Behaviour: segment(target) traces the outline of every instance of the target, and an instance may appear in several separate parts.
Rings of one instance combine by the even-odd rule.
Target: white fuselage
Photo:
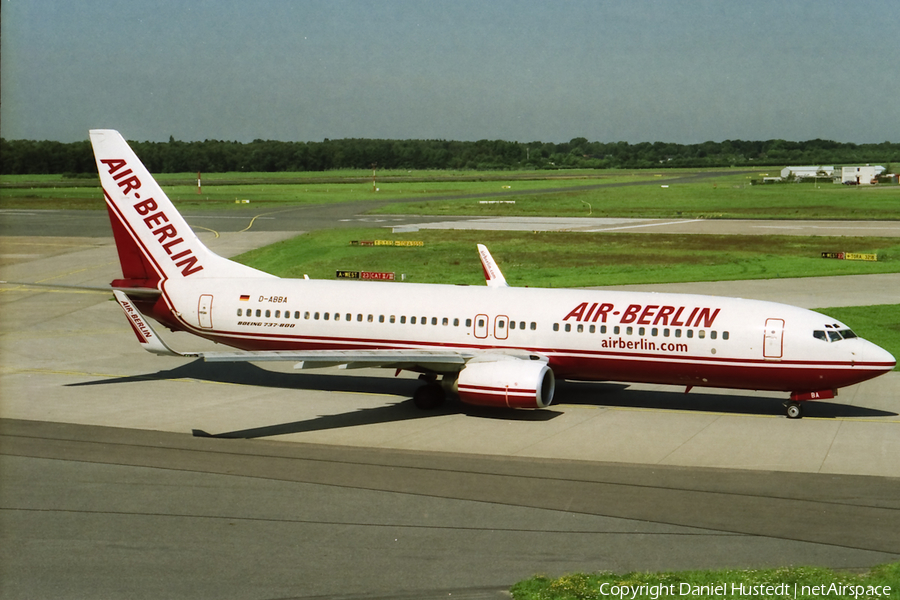
[[[163,296],[177,322],[185,329],[215,341],[246,350],[358,350],[450,348],[461,351],[525,351],[545,356],[557,377],[585,380],[605,380],[800,392],[831,390],[862,381],[894,368],[893,356],[864,339],[838,333],[849,329],[825,315],[779,303],[700,295],[529,288],[496,288],[427,284],[279,279],[275,278],[221,279],[164,281]]]

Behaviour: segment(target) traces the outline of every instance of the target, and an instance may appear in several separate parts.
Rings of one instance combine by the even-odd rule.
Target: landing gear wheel
[[[414,405],[418,408],[424,410],[432,410],[441,407],[445,400],[445,391],[439,383],[433,382],[416,389],[413,398]]]
[[[785,403],[786,414],[789,419],[798,419],[802,417],[802,407],[800,403],[791,401]]]

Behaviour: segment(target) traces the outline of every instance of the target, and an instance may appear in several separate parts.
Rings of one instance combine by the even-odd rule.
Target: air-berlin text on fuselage
[[[175,226],[169,223],[169,219],[163,211],[159,211],[157,203],[153,198],[141,199],[140,194],[136,192],[141,186],[141,182],[128,167],[125,159],[102,159],[100,162],[106,165],[109,172],[125,196],[134,191],[133,196],[136,201],[133,205],[134,210],[142,217],[145,224],[177,267],[181,267],[181,273],[185,277],[201,271],[203,267],[190,248],[184,249],[184,240],[179,234]]]
[[[623,310],[617,309],[613,303],[583,302],[572,309],[562,320],[567,321],[572,319],[578,322],[607,323],[609,317],[618,317],[618,324],[632,324],[658,326],[687,327],[711,328],[721,308],[675,306],[667,305],[656,305],[630,304]]]

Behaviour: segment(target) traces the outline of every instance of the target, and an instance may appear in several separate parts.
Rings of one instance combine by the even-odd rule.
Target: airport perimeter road
[[[382,598],[500,598],[507,585],[536,573],[555,575],[577,570],[675,569],[810,564],[856,569],[900,559],[900,404],[900,377],[895,373],[845,390],[833,401],[810,403],[802,421],[783,418],[780,395],[664,387],[566,383],[559,388],[559,405],[544,411],[494,411],[450,405],[436,412],[417,411],[410,401],[417,379],[381,370],[292,371],[291,365],[226,365],[152,356],[140,349],[118,306],[104,292],[3,285],[0,289],[0,587],[1,597]],[[116,252],[109,238],[2,238],[0,279],[78,285],[104,285],[119,276]],[[218,253],[230,255],[292,235],[284,232],[200,235]],[[877,275],[853,281],[854,303],[864,304],[886,280]],[[209,348],[193,337],[163,333],[181,351]],[[833,286],[825,285],[811,303],[826,302]],[[729,282],[733,294],[741,295],[746,282]],[[194,428],[226,439],[192,437]]]

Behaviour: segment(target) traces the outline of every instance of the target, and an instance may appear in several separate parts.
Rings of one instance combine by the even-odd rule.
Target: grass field
[[[332,278],[336,269],[387,271],[406,274],[406,281],[484,284],[475,244],[486,243],[511,285],[543,287],[582,287],[619,284],[752,279],[900,272],[900,239],[864,237],[844,238],[826,237],[657,234],[549,232],[533,233],[490,231],[423,230],[413,233],[389,234],[383,229],[344,229],[315,232],[243,254],[237,260],[279,276]],[[878,262],[827,260],[820,258],[823,251],[878,253]],[[423,240],[424,247],[350,246],[350,241],[378,239]]]
[[[354,181],[341,180],[321,183],[316,179],[298,182],[295,174],[255,174],[261,177],[252,177],[242,174],[240,179],[225,179],[205,178],[201,194],[197,193],[196,176],[184,184],[184,174],[158,178],[168,197],[179,207],[220,209],[235,207],[238,200],[249,200],[252,205],[261,207],[397,199],[416,197],[436,197],[562,188],[601,183],[619,183],[658,180],[653,174],[623,174],[607,173],[601,177],[571,176],[560,178],[516,178],[496,179],[492,176],[444,176],[430,180],[395,178],[390,181],[378,180],[378,192],[374,192],[371,177]],[[50,179],[57,176],[43,176],[30,187],[27,180],[5,176],[0,191],[0,207],[19,209],[102,209],[102,192],[96,181],[69,186],[66,181]],[[265,178],[260,175],[276,175]]]
[[[386,206],[376,212],[439,215],[471,215],[482,216],[515,215],[621,217],[763,219],[834,219],[895,220],[900,218],[900,186],[844,186],[831,183],[750,185],[750,175],[725,175],[696,182],[591,189],[552,194],[516,197],[516,205],[483,205],[471,200],[449,200]]]
[[[195,174],[173,174],[158,177],[166,193],[181,208],[218,209],[245,206],[234,202],[248,199],[252,206],[266,207],[343,202],[400,199],[406,201],[381,208],[379,212],[413,214],[503,216],[515,215],[619,217],[809,219],[900,219],[900,185],[868,187],[818,184],[749,185],[750,178],[761,175],[736,174],[720,169],[718,176],[693,182],[666,184],[669,178],[689,174],[681,171],[641,172],[602,171],[502,172],[394,172],[380,175],[377,193],[372,190],[371,179],[361,172],[246,174],[227,173],[206,176],[202,195],[197,194]],[[86,187],[71,187],[73,181],[56,176],[4,176],[0,181],[0,207],[10,209],[100,209],[103,196],[95,180],[73,180]],[[477,199],[439,199],[444,197],[504,193],[516,204],[480,204]],[[647,185],[563,191],[541,194],[540,190],[641,182]],[[416,198],[428,199],[421,202],[406,202]],[[517,191],[535,192],[517,196]]]
[[[539,576],[517,583],[510,591],[514,600],[582,600],[625,597],[637,600],[653,600],[682,597],[695,598],[722,598],[818,600],[822,598],[847,599],[900,598],[900,562],[878,566],[863,574],[850,573],[815,567],[794,567],[773,569],[692,571],[652,573],[635,572],[624,574],[604,573],[567,575],[556,579]]]

